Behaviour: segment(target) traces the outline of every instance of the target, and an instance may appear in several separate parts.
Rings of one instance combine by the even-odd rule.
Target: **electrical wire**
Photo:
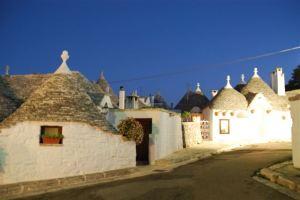
[[[254,56],[251,56],[239,58],[234,60],[225,62],[205,65],[207,67],[211,67],[222,66],[226,65],[239,63],[247,61],[254,60],[267,57],[273,56],[289,52],[299,50],[300,48],[300,44],[299,46],[291,47],[292,48],[283,49],[278,51],[270,52]],[[121,83],[137,81],[144,80],[148,80],[160,78],[169,76],[180,75],[187,73],[193,72],[200,69],[200,66],[196,66],[198,67],[188,68],[183,69],[185,70],[180,70],[172,72],[169,72],[144,76],[128,79],[112,81],[111,80],[110,84],[114,84]]]

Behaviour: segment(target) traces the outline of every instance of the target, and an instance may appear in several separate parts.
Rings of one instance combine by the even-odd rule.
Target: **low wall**
[[[183,129],[184,143],[186,148],[192,147],[202,142],[201,131],[200,126],[200,122],[182,122]]]
[[[96,173],[76,176],[70,177],[53,179],[38,181],[23,182],[19,183],[3,185],[0,185],[0,199],[12,198],[19,197],[26,195],[32,195],[39,194],[47,192],[59,190],[63,188],[67,188],[76,187],[89,184],[95,184],[99,182],[108,181],[117,177],[131,174],[137,172],[137,168],[125,168],[127,169],[114,170],[100,173]]]
[[[300,99],[299,100],[291,101],[290,101],[292,117],[293,121],[292,132],[292,143],[293,157],[293,161],[294,167],[299,168],[300,168],[300,151],[299,153],[300,145],[300,141],[299,143],[300,137]]]

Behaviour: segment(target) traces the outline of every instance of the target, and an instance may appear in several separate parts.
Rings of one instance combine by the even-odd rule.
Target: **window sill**
[[[60,147],[64,145],[62,144],[45,144],[41,143],[40,146],[53,146]]]

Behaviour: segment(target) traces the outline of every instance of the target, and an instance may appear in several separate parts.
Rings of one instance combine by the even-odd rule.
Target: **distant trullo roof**
[[[168,109],[169,107],[164,98],[158,93],[154,96],[154,107]]]
[[[232,87],[230,83],[230,78],[228,75],[227,79],[227,83],[225,87],[221,89],[218,93],[211,101],[209,106],[211,109],[226,110],[243,110],[247,109],[248,103],[244,95],[243,95],[234,89]]]
[[[234,89],[235,89],[239,92],[241,92],[241,91],[246,85],[245,77],[243,73],[241,76],[241,80],[239,84],[236,85]]]
[[[82,122],[101,129],[105,131],[114,132],[115,130],[106,120],[97,108],[90,96],[85,92],[88,90],[87,85],[83,82],[78,80],[82,79],[81,74],[72,72],[74,73],[68,74],[60,73],[54,74],[41,85],[18,109],[0,124],[0,128],[7,127],[18,122],[27,121],[42,121],[65,122]]]
[[[283,96],[279,96],[271,89],[269,85],[264,82],[258,75],[257,73],[257,69],[256,68],[253,76],[249,81],[245,87],[241,90],[241,92],[247,99],[249,104],[250,103],[252,102],[253,96],[259,93],[262,93],[267,99],[271,104],[274,109],[279,110],[288,110],[289,103],[288,102],[287,98]]]
[[[104,92],[109,94],[111,98],[113,104],[117,105],[118,101],[118,97],[115,94],[112,88],[109,84],[105,78],[104,74],[102,71],[99,78],[97,81],[97,86],[98,84],[103,92],[104,90]]]
[[[200,86],[198,83],[195,92],[188,90],[175,107],[176,110],[181,110],[182,112],[184,111],[193,112],[192,109],[196,107],[200,108],[199,109],[195,109],[198,110],[200,109],[200,113],[204,107],[205,108],[208,105],[209,101],[207,97],[201,92]]]

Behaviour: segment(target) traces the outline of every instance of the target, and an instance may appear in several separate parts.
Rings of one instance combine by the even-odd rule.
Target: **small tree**
[[[120,133],[121,134],[128,139],[131,140],[135,141],[137,145],[142,143],[143,139],[144,132],[143,129],[142,125],[136,120],[133,118],[126,118],[128,119],[121,120],[117,127]]]
[[[181,114],[182,120],[182,121],[186,122],[191,121],[191,113],[186,111],[185,111]]]
[[[292,76],[287,85],[286,86],[286,90],[288,91],[298,89],[300,89],[300,65],[298,65],[293,71]]]

